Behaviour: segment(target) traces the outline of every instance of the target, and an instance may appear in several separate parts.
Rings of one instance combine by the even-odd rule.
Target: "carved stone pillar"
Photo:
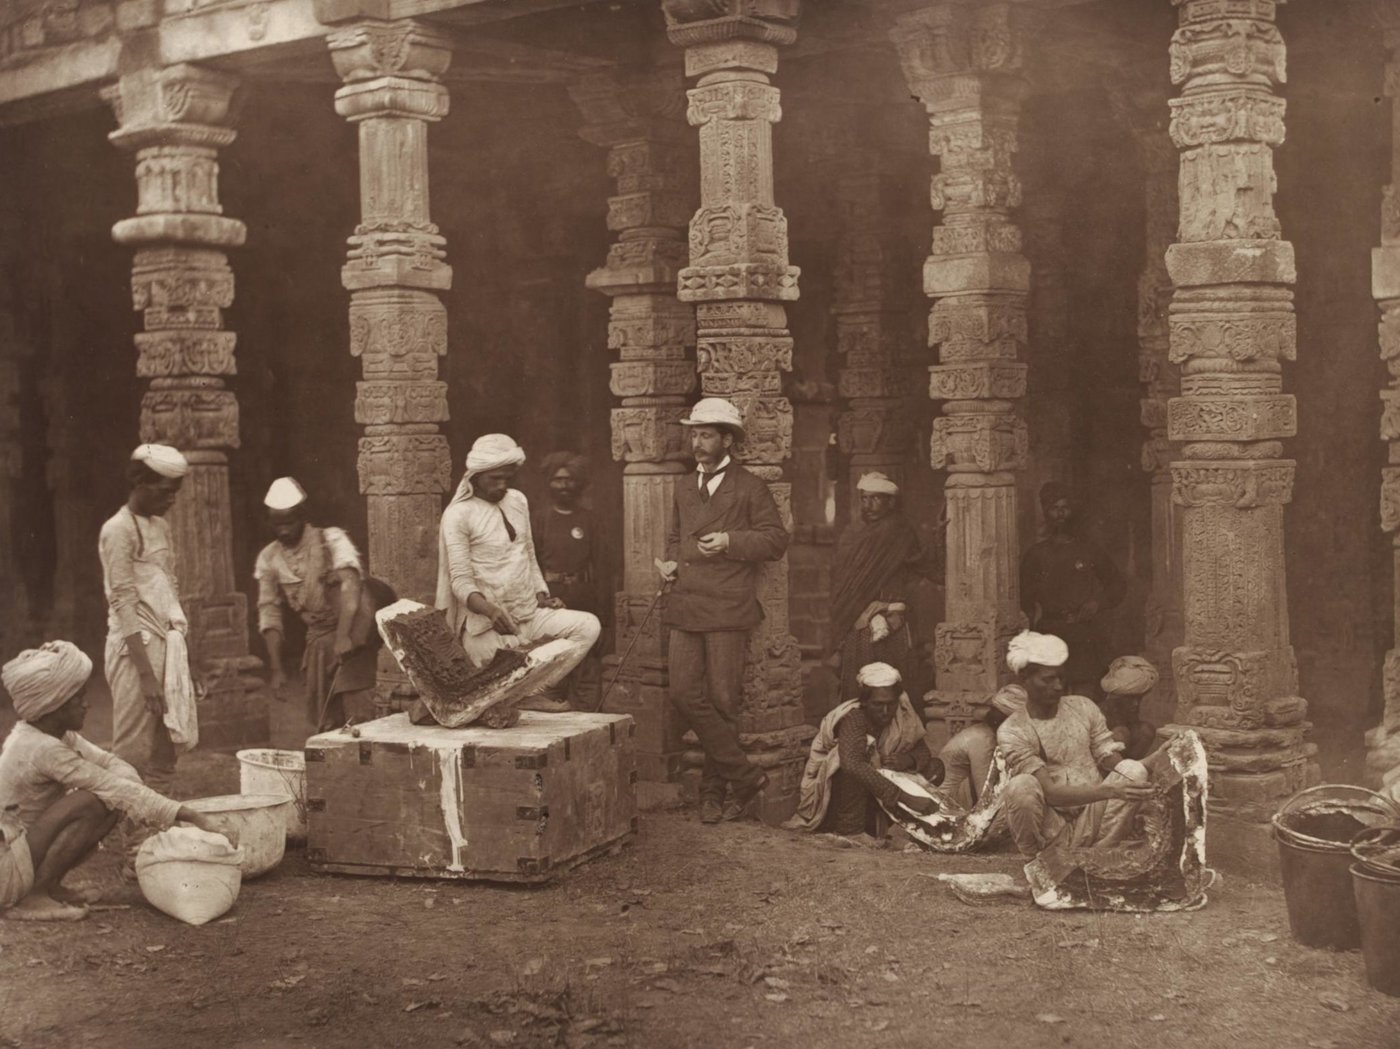
[[[1284,101],[1273,93],[1285,77],[1285,45],[1275,25],[1276,0],[1175,0],[1181,19],[1171,45],[1171,77],[1183,95],[1171,101],[1171,138],[1180,150],[1178,241],[1165,254],[1175,292],[1169,311],[1170,359],[1181,366],[1181,395],[1169,401],[1167,438],[1182,443],[1181,459],[1172,463],[1173,499],[1182,512],[1185,638],[1173,658],[1181,725],[1196,728],[1210,751],[1215,807],[1251,819],[1266,818],[1284,797],[1316,777],[1315,745],[1305,742],[1307,703],[1297,695],[1296,663],[1289,637],[1282,513],[1291,496],[1295,463],[1282,458],[1281,439],[1296,434],[1295,398],[1282,392],[1282,361],[1295,358],[1294,257],[1273,210],[1273,148],[1284,140]]]
[[[367,498],[369,571],[393,585],[400,596],[432,605],[436,588],[438,520],[453,471],[447,441],[437,425],[448,418],[446,383],[438,380],[438,360],[447,350],[447,315],[438,293],[450,289],[452,273],[445,261],[445,240],[429,217],[428,126],[448,113],[448,91],[439,81],[451,58],[449,38],[416,22],[365,20],[333,30],[327,38],[333,63],[344,84],[335,94],[335,110],[358,127],[361,218],[351,237],[341,282],[350,293],[350,352],[361,360],[364,379],[356,385],[355,418],[365,428],[358,449],[359,486]],[[406,683],[391,657],[380,659],[380,691],[407,691]]]
[[[1181,515],[1173,498],[1171,464],[1179,455],[1179,448],[1168,436],[1169,402],[1181,392],[1180,370],[1171,357],[1168,310],[1174,288],[1166,266],[1166,253],[1174,241],[1179,214],[1177,150],[1167,130],[1165,107],[1154,76],[1149,83],[1137,69],[1108,84],[1111,101],[1136,144],[1144,175],[1145,205],[1145,263],[1138,280],[1138,375],[1146,390],[1140,404],[1141,422],[1147,433],[1142,450],[1142,466],[1151,476],[1151,589],[1146,606],[1144,654],[1161,672],[1159,684],[1147,698],[1153,714],[1170,714],[1176,703],[1175,677],[1168,672],[1174,650],[1183,644]]]
[[[1005,679],[1005,642],[1024,624],[1018,596],[1019,552],[1015,472],[1027,464],[1027,430],[1015,404],[1025,394],[1027,366],[1019,359],[1027,338],[1026,303],[1031,270],[1010,211],[1021,203],[1021,186],[1013,167],[1019,112],[1027,84],[1022,74],[1025,12],[1011,4],[943,3],[900,16],[891,34],[913,94],[923,102],[930,122],[930,150],[941,158],[941,172],[932,179],[932,205],[942,213],[924,269],[924,291],[935,300],[929,319],[929,342],[940,349],[939,364],[930,368],[932,398],[943,401],[944,414],[934,421],[931,461],[935,469],[946,469],[947,528],[946,620],[937,627],[935,642],[936,686],[928,713],[952,733],[979,716],[985,702]]]
[[[103,92],[115,111],[119,126],[109,137],[116,146],[136,152],[137,213],[112,227],[115,242],[135,248],[132,276],[133,302],[143,315],[145,330],[135,336],[138,375],[151,381],[141,403],[140,440],[170,444],[182,450],[192,465],[171,517],[182,603],[189,618],[192,664],[208,689],[201,711],[201,742],[211,747],[229,747],[268,739],[267,699],[257,679],[243,674],[261,665],[249,652],[246,598],[233,571],[228,451],[239,446],[238,405],[225,379],[235,373],[235,333],[223,330],[223,313],[234,301],[234,276],[224,250],[244,243],[244,223],[224,216],[219,202],[217,150],[234,140],[229,108],[238,82],[227,75],[186,64],[129,73]]]
[[[1392,183],[1384,187],[1381,214],[1381,246],[1373,250],[1373,292],[1382,313],[1379,328],[1380,352],[1391,377],[1389,387],[1381,391],[1380,435],[1387,443],[1389,465],[1382,472],[1380,512],[1382,530],[1391,533],[1394,547],[1394,598],[1400,610],[1400,104],[1394,102],[1400,82],[1400,4],[1393,0],[1380,0],[1375,7],[1384,30],[1384,41],[1389,60],[1385,68],[1385,92],[1392,100]],[[1375,782],[1391,782],[1400,777],[1400,611],[1395,616],[1395,643],[1385,656],[1383,672],[1383,712],[1381,724],[1366,734],[1368,770]]]
[[[693,142],[683,119],[685,110],[684,77],[679,67],[586,77],[569,89],[586,122],[581,137],[608,150],[607,167],[618,188],[608,203],[608,228],[618,235],[605,264],[588,275],[586,286],[610,297],[609,347],[620,357],[612,366],[611,391],[621,399],[611,418],[614,458],[623,462],[623,584],[615,603],[619,656],[631,644],[660,585],[653,562],[663,555],[676,478],[687,471],[688,452],[677,420],[685,416],[687,398],[696,389],[694,309],[676,298],[677,276],[687,260],[685,230],[697,193]],[[605,711],[630,714],[637,722],[638,775],[653,782],[673,779],[680,769],[684,727],[667,698],[666,632],[654,613],[610,694]],[[603,688],[617,671],[618,659],[608,658]]]
[[[21,337],[8,301],[0,301],[0,606],[7,610],[0,622],[0,652],[13,653],[24,647],[31,639],[25,635],[30,629],[30,611],[27,587],[19,566],[19,529],[21,508],[16,489],[23,467],[23,453],[20,410],[21,378],[21,360],[33,353],[30,344]]]
[[[790,495],[781,464],[791,455],[792,406],[782,394],[782,372],[792,369],[792,344],[782,303],[798,298],[798,268],[788,265],[786,220],[773,195],[772,125],[781,117],[778,89],[769,82],[778,65],[778,46],[795,40],[799,0],[664,0],[669,40],[685,49],[686,75],[699,79],[689,93],[688,121],[700,129],[700,207],[689,223],[689,266],[680,272],[678,298],[696,307],[697,359],[703,395],[730,398],[742,409],[748,434],[738,458],[769,485],[790,530]],[[783,819],[794,809],[810,728],[804,724],[799,649],[789,632],[787,558],[764,565],[759,589],[766,618],[752,633],[739,726],[742,740],[755,762],[770,770],[762,817],[770,821]]]

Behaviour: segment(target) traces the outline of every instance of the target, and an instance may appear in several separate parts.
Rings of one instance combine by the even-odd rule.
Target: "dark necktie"
[[[503,509],[498,507],[509,541],[514,542],[517,536],[517,534],[510,522]]]
[[[700,494],[702,501],[707,503],[711,498],[710,483],[713,479],[719,477],[725,472],[724,467],[710,472],[701,471],[700,490]]]

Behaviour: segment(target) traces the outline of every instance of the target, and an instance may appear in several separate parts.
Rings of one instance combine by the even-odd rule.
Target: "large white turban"
[[[151,470],[161,476],[174,479],[183,478],[189,472],[190,466],[185,457],[176,449],[168,445],[147,443],[139,446],[134,450],[130,457],[132,461],[141,462]]]
[[[1151,690],[1157,683],[1159,678],[1158,671],[1149,661],[1140,656],[1132,655],[1116,658],[1110,666],[1106,675],[1100,682],[1105,693],[1121,695],[1141,695]]]
[[[899,487],[887,476],[880,472],[869,472],[862,475],[857,482],[857,490],[861,492],[867,492],[876,494],[895,495],[899,494]]]
[[[1069,653],[1066,643],[1057,636],[1037,633],[1027,630],[1020,633],[1011,639],[1008,645],[1007,664],[1012,672],[1019,673],[1031,664],[1050,667],[1060,667],[1067,661]]]
[[[307,498],[305,490],[293,477],[281,477],[273,481],[266,494],[264,501],[264,506],[275,511],[283,511],[290,510],[302,504]]]
[[[59,640],[45,643],[41,648],[24,650],[0,669],[0,680],[11,696],[16,713],[23,720],[31,722],[61,707],[83,687],[91,674],[92,660],[71,642]]]
[[[475,475],[508,466],[523,464],[526,460],[526,452],[507,434],[494,433],[482,435],[474,442],[466,459],[465,472],[452,501],[457,502],[471,497],[473,493],[472,479]]]
[[[900,673],[891,665],[881,662],[876,662],[864,665],[856,676],[858,685],[871,688],[884,687],[893,687],[899,685],[902,681]]]

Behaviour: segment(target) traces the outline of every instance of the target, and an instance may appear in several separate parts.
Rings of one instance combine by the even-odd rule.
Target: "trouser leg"
[[[1049,817],[1054,813],[1046,803],[1043,787],[1035,776],[1027,774],[1013,776],[1007,783],[1002,797],[1007,826],[1018,849],[1024,856],[1034,856],[1044,849],[1053,835],[1048,832]]]
[[[702,777],[702,793],[717,797],[721,796],[724,784],[748,786],[761,772],[750,764],[740,744],[735,720],[742,690],[743,663],[747,645],[747,631],[690,632],[672,629],[670,641],[669,672],[671,700],[696,733],[706,756],[706,767]]]
[[[1119,844],[1131,837],[1141,802],[1116,800],[1095,803],[1103,808],[1092,844],[1105,846]],[[1147,784],[1150,780],[1150,776],[1145,767],[1138,761],[1126,759],[1120,762],[1104,781],[1106,785],[1129,783]]]
[[[527,642],[549,637],[567,640],[574,644],[574,652],[568,657],[561,660],[556,668],[535,691],[537,693],[556,688],[587,656],[601,633],[601,624],[597,617],[591,613],[573,609],[545,609],[541,608],[530,619],[520,623],[521,635]]]
[[[108,638],[105,670],[113,701],[114,735],[113,752],[136,769],[145,784],[158,792],[168,794],[174,779],[176,760],[174,745],[160,715],[151,712],[146,705],[136,668],[125,648],[125,638]],[[158,678],[163,672],[165,647],[163,642],[153,638],[146,642],[147,655]]]

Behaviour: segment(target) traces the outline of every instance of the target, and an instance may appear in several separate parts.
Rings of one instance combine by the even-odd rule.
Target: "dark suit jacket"
[[[781,559],[790,539],[772,496],[765,483],[732,460],[708,503],[701,500],[696,474],[692,472],[677,479],[666,547],[666,559],[678,562],[677,580],[669,595],[663,622],[678,629],[697,632],[750,629],[761,621],[763,613],[756,595],[759,562]],[[726,553],[709,558],[700,553],[697,539],[712,532],[727,532],[730,546]]]

